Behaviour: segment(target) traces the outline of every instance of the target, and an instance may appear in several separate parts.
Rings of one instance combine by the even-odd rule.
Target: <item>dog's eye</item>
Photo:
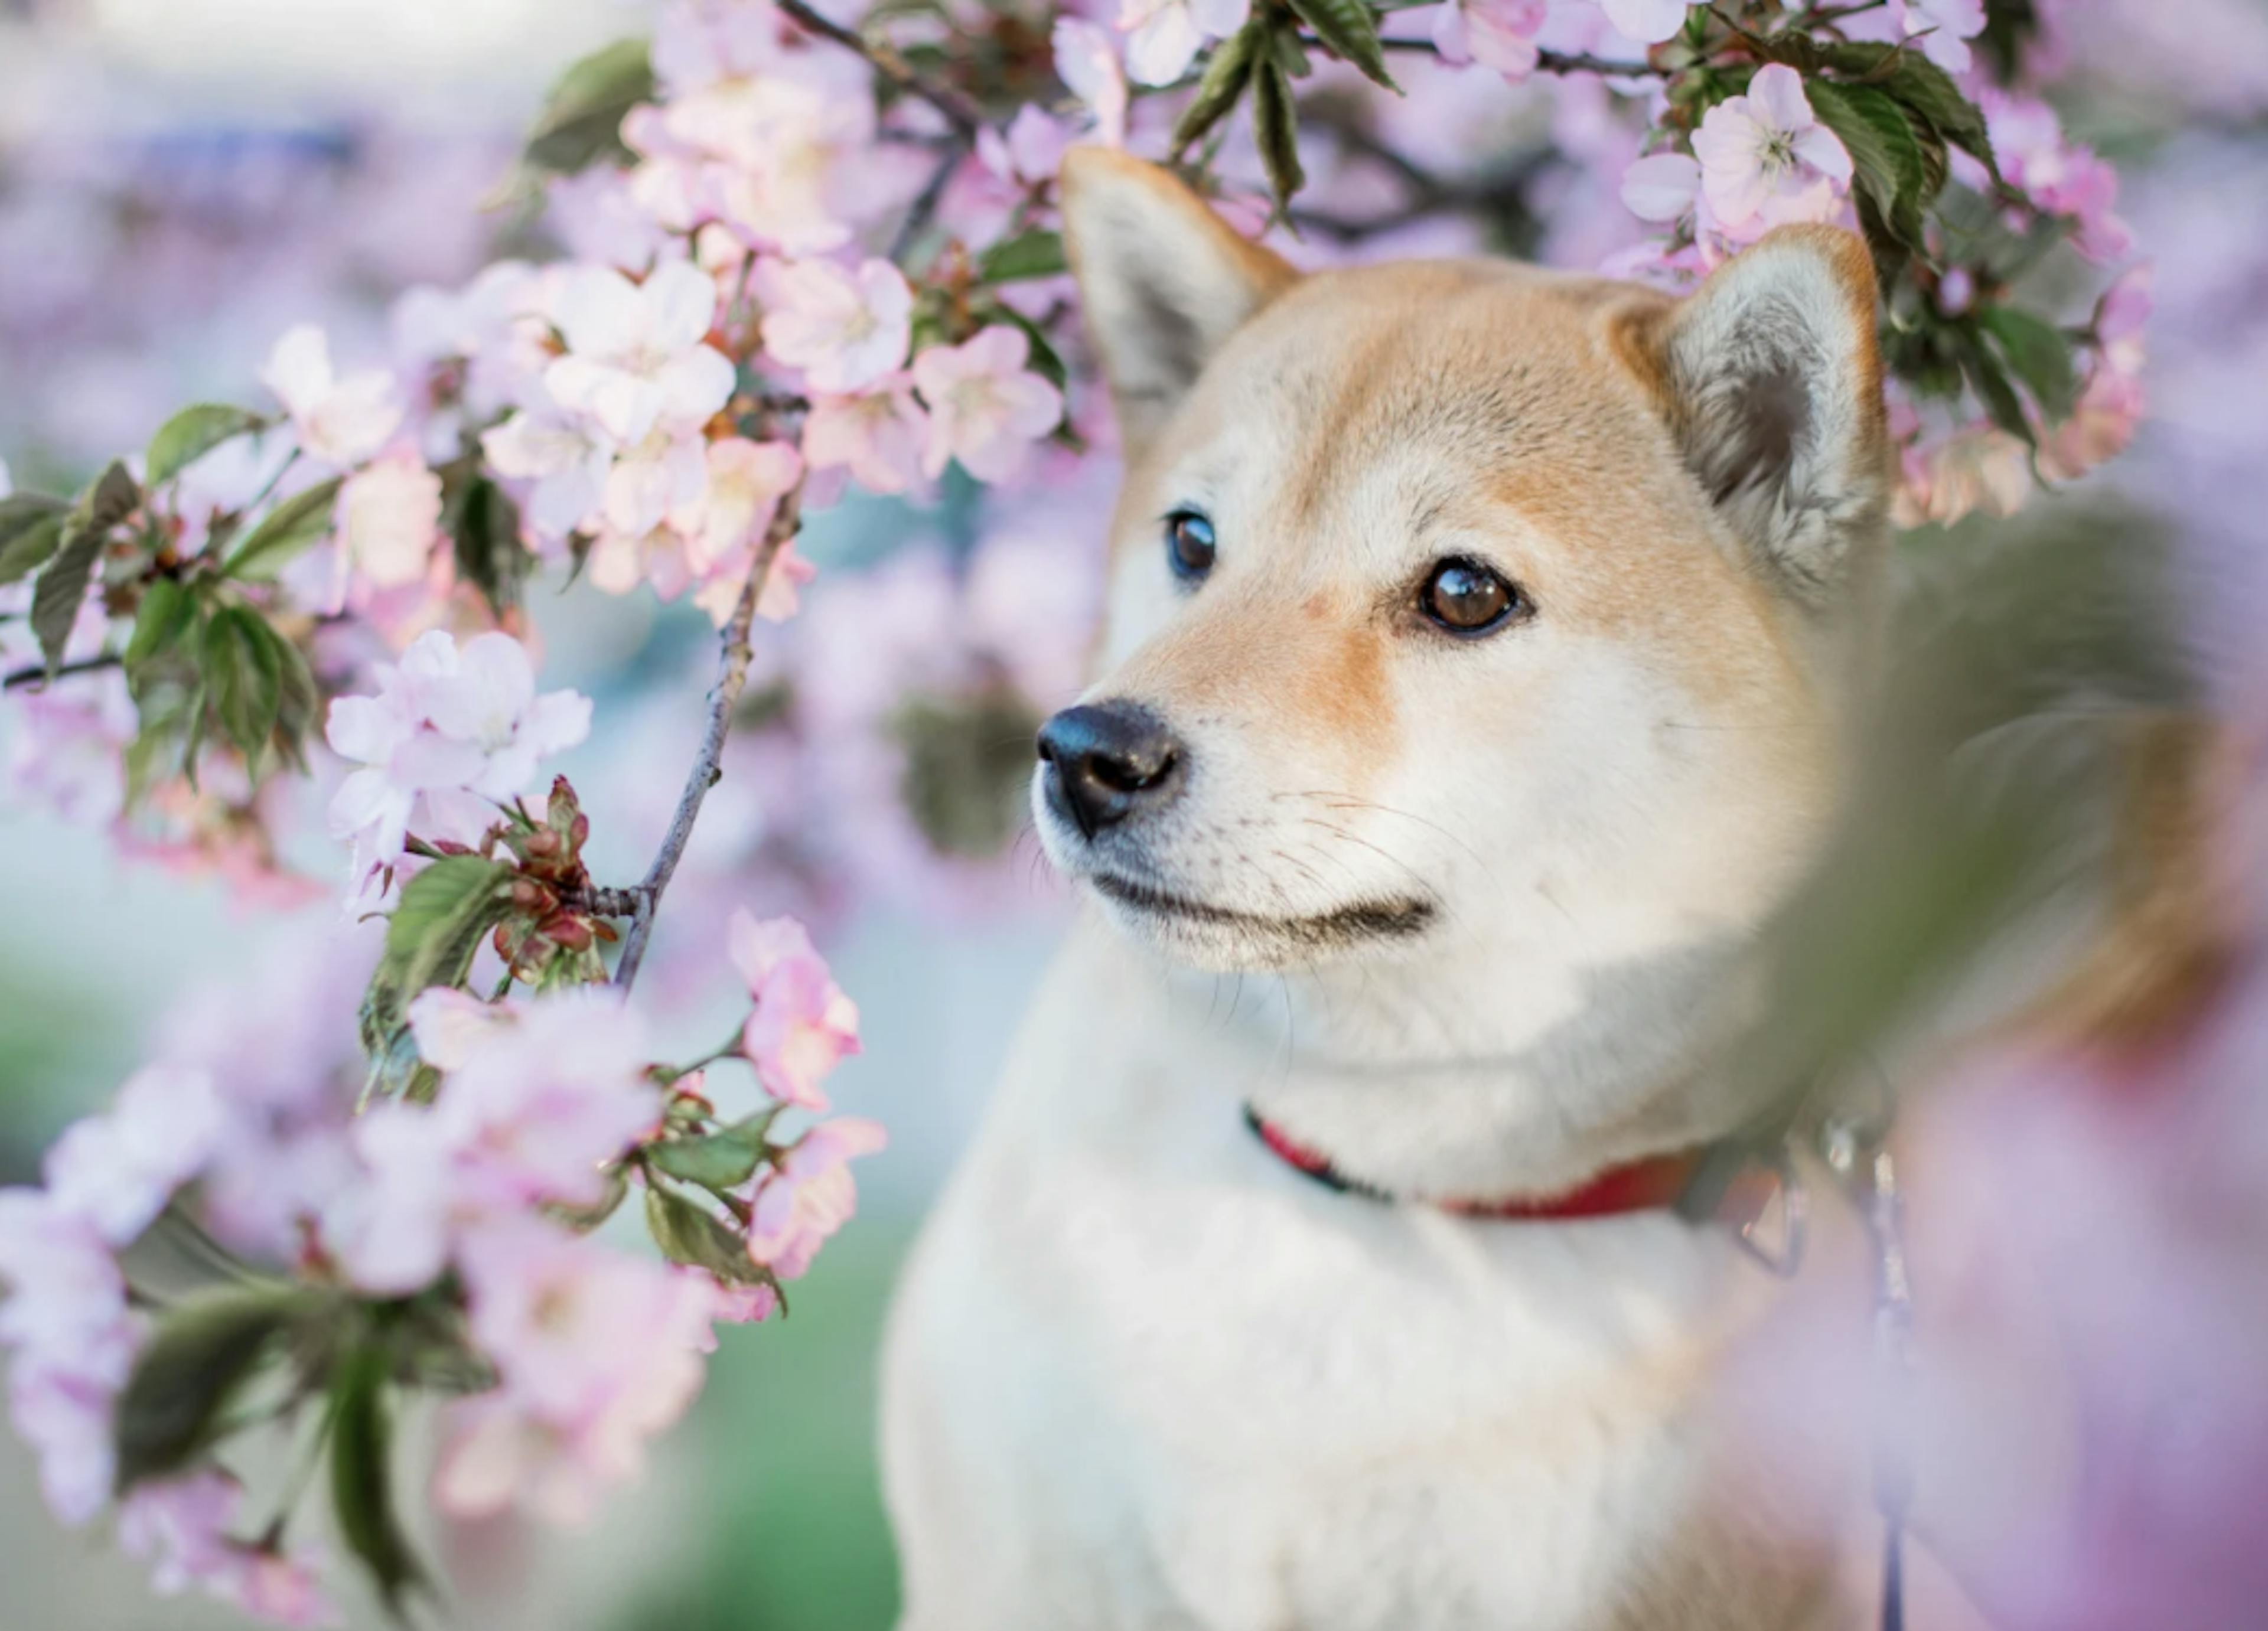
[[[1166,542],[1170,566],[1179,578],[1192,583],[1201,580],[1211,571],[1216,555],[1214,529],[1209,519],[1197,511],[1183,510],[1170,513],[1166,521]]]
[[[1460,636],[1484,634],[1505,623],[1522,604],[1518,591],[1493,569],[1470,559],[1452,558],[1437,563],[1419,591],[1419,608],[1432,623]]]

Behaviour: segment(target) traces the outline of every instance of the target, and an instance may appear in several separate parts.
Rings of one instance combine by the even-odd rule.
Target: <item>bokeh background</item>
[[[734,1333],[690,1423],[669,1438],[644,1497],[615,1501],[592,1532],[565,1537],[503,1524],[429,1537],[460,1585],[460,1622],[502,1627],[878,1627],[890,1623],[896,1595],[873,1460],[874,1357],[893,1272],[962,1140],[1065,907],[1018,830],[1012,797],[1032,722],[1072,688],[1094,608],[1098,494],[1061,490],[1001,513],[952,487],[932,509],[854,503],[821,518],[806,547],[824,573],[809,616],[774,640],[656,952],[671,1029],[703,1040],[724,1025],[669,967],[706,956],[734,903],[812,916],[864,1012],[866,1052],[836,1077],[837,1104],[889,1123],[892,1149],[861,1170],[862,1211],[777,1326]],[[116,450],[139,445],[170,404],[254,398],[253,369],[286,325],[322,322],[344,356],[384,356],[394,297],[417,284],[457,285],[500,249],[537,254],[591,224],[489,206],[544,88],[566,61],[645,20],[621,0],[0,0],[0,453],[21,484],[69,491]],[[2121,165],[2123,212],[2158,268],[2146,425],[2134,450],[2096,480],[2029,513],[2028,527],[2080,510],[2176,539],[2188,618],[2225,696],[2263,694],[2263,431],[2268,422],[2268,5],[2255,0],[2085,0],[2058,9],[2074,70],[2057,94],[2069,127]],[[221,1026],[231,1046],[338,1068],[304,1017],[350,1010],[356,975],[328,891],[296,914],[245,910],[217,881],[120,862],[104,834],[0,797],[0,1183],[29,1176],[43,1142],[184,1025]],[[585,592],[537,597],[549,682],[576,685],[599,702],[598,739],[564,763],[594,814],[599,876],[629,875],[650,854],[689,755],[710,640],[698,614]],[[232,1624],[202,1603],[152,1599],[136,1568],[49,1520],[14,1439],[0,1434],[0,1614],[9,1631]],[[1580,211],[1539,166],[1534,248],[1594,261],[1602,246],[1552,222]],[[1554,85],[1506,93],[1536,101],[1519,141],[1549,143]],[[815,715],[787,682],[817,672],[832,702]]]

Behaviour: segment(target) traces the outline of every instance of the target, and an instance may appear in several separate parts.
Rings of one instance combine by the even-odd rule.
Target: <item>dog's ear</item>
[[[1734,529],[1789,593],[1812,606],[1830,599],[1854,553],[1884,534],[1892,475],[1876,332],[1875,284],[1870,255],[1859,236],[1839,229],[1807,225],[1779,228],[1717,270],[1693,295],[1672,306],[1653,305],[1633,318],[1631,334],[1690,466]]]
[[[1070,261],[1079,285],[1086,320],[1113,392],[1123,439],[1130,454],[1138,454],[1193,384],[1207,360],[1233,331],[1298,276],[1281,258],[1241,237],[1189,188],[1163,168],[1105,148],[1084,147],[1067,154],[1061,171],[1062,212]]]

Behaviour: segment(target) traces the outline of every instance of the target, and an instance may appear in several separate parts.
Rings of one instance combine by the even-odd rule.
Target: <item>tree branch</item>
[[[709,789],[721,777],[720,760],[738,701],[744,690],[753,654],[750,634],[763,586],[777,558],[799,529],[802,487],[799,482],[782,500],[755,556],[734,610],[720,634],[718,680],[710,694],[708,718],[701,746],[659,849],[644,880],[629,889],[593,891],[593,903],[628,907],[631,918],[615,975],[615,984],[626,989],[633,984],[645,953],[659,903],[679,865]]]
[[[924,100],[944,115],[965,141],[973,141],[976,130],[987,122],[983,108],[958,89],[934,83],[924,76],[887,43],[869,40],[821,15],[805,0],[779,0],[780,9],[803,28],[861,55],[880,75],[909,93]]]
[[[59,679],[76,674],[99,671],[121,665],[122,659],[118,654],[107,654],[66,663],[58,666],[51,676],[45,665],[37,665],[11,672],[0,680],[0,690],[10,690],[40,684],[51,679]]]
[[[1562,75],[1586,73],[1609,77],[1669,77],[1670,70],[1644,60],[1631,62],[1605,58],[1591,54],[1542,50],[1538,54],[1537,71]],[[1378,42],[1384,50],[1437,55],[1440,51],[1431,40],[1413,38],[1387,37]],[[1313,35],[1302,34],[1300,41],[1304,47],[1319,50],[1327,48]]]
[[[887,257],[894,264],[902,262],[934,216],[950,180],[970,150],[967,140],[957,135],[940,150],[934,168],[893,237]]]

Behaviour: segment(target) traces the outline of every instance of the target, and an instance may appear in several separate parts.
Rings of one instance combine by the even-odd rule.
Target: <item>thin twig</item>
[[[1564,75],[1584,73],[1609,77],[1669,77],[1671,70],[1643,60],[1632,62],[1605,58],[1591,54],[1542,50],[1538,55],[1536,71]],[[1387,51],[1439,55],[1438,47],[1429,40],[1402,37],[1381,38],[1378,44]],[[1300,42],[1309,48],[1324,49],[1322,42],[1313,36],[1302,34]]]
[[[894,263],[902,262],[934,216],[950,180],[968,152],[968,142],[957,136],[942,148],[935,166],[918,195],[914,199],[891,242],[887,258]]]
[[[615,971],[615,983],[626,989],[633,984],[647,947],[658,905],[681,861],[709,789],[721,777],[720,761],[736,706],[745,687],[753,654],[750,634],[763,586],[777,557],[799,529],[801,483],[783,497],[761,545],[733,612],[720,635],[718,680],[710,694],[708,719],[702,743],[659,850],[644,878],[630,891],[596,893],[629,897],[632,919]]]
[[[893,48],[885,43],[869,40],[821,15],[805,0],[779,0],[780,9],[802,27],[862,55],[879,74],[904,91],[929,103],[947,119],[965,140],[973,140],[976,130],[987,121],[983,110],[975,101],[955,88],[935,83],[920,73]]]
[[[75,674],[98,671],[120,665],[123,658],[118,654],[106,653],[96,657],[65,663],[54,669],[52,676],[45,665],[34,665],[16,671],[0,680],[0,690],[13,689]]]

